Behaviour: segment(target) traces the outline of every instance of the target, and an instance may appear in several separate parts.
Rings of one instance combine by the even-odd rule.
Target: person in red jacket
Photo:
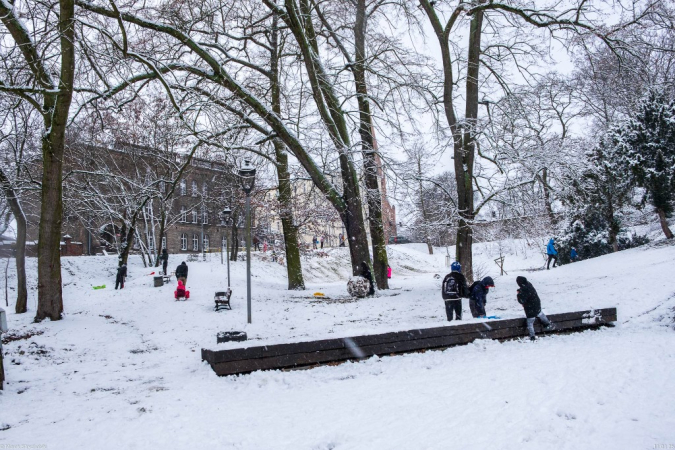
[[[178,285],[176,290],[174,293],[176,301],[177,300],[181,298],[189,299],[190,293],[190,292],[186,290],[182,280],[178,280]]]

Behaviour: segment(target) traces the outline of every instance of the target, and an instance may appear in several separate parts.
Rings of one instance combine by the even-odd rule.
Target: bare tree
[[[63,206],[62,201],[62,164],[65,147],[66,129],[73,92],[75,67],[74,1],[70,0],[59,0],[58,3],[43,3],[33,6],[23,2],[9,3],[5,1],[0,2],[0,16],[5,28],[3,37],[9,44],[3,51],[0,90],[16,96],[28,102],[43,116],[42,148],[42,182],[38,250],[38,307],[35,319],[39,321],[44,319],[59,320],[63,309],[60,256],[61,228]],[[29,29],[40,30],[30,34]],[[58,8],[58,14],[51,13]],[[32,22],[30,27],[24,22]]]

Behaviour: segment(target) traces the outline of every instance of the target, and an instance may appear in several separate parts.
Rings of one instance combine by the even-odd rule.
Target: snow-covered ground
[[[246,325],[245,262],[232,264],[233,311],[213,312],[213,292],[226,286],[226,270],[215,254],[212,261],[190,263],[190,301],[174,302],[172,286],[152,287],[152,269],[143,268],[138,259],[132,259],[125,290],[114,291],[115,257],[63,258],[65,320],[32,324],[35,306],[35,260],[29,260],[30,313],[22,315],[9,314],[10,335],[34,335],[4,345],[7,382],[0,398],[0,448],[4,445],[44,445],[48,448],[130,449],[203,447],[243,449],[480,449],[603,448],[652,449],[675,444],[675,332],[672,328],[675,304],[675,246],[662,243],[543,271],[541,253],[519,241],[503,245],[508,275],[500,276],[493,260],[499,253],[498,243],[476,245],[477,263],[484,275],[494,276],[497,286],[488,296],[487,312],[505,318],[523,316],[515,297],[515,276],[526,275],[540,292],[545,313],[617,306],[619,319],[616,328],[540,338],[536,343],[483,341],[442,351],[379,358],[310,370],[257,372],[246,376],[218,378],[200,358],[200,348],[226,348],[237,344],[214,344],[217,331],[245,330],[252,345],[374,333],[446,324],[438,276],[446,273],[443,248],[431,257],[420,243],[389,247],[393,272],[392,289],[359,301],[347,298],[345,284],[349,273],[347,249],[333,249],[303,260],[308,289],[299,293],[286,291],[285,268],[257,256],[253,264],[253,325]],[[179,256],[171,256],[170,267],[179,264]],[[472,320],[465,303],[465,320]],[[320,291],[328,298],[312,297]],[[107,289],[91,289],[105,283]]]

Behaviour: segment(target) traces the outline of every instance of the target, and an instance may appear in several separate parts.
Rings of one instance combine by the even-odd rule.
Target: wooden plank
[[[527,335],[525,318],[519,318],[423,329],[339,339],[335,339],[224,350],[215,350],[202,349],[202,359],[208,361],[218,374],[244,373],[259,370],[303,366],[370,356],[447,347],[469,343],[476,339],[507,339]],[[549,319],[556,324],[558,331],[574,329],[583,329],[609,323],[617,320],[616,308],[601,309],[549,315]],[[545,334],[537,320],[535,328],[538,334]]]

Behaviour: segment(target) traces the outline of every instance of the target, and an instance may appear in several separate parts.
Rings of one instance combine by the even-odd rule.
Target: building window
[[[199,193],[198,190],[198,185],[196,181],[194,179],[192,182],[192,195],[193,197],[197,197]]]
[[[182,232],[181,237],[181,250],[187,250],[188,248],[188,239],[186,234]]]
[[[205,207],[202,207],[202,223],[204,224],[208,224],[208,212]]]
[[[180,183],[180,194],[184,196],[185,195],[187,195],[187,187],[186,180],[181,180]]]
[[[199,239],[197,234],[193,234],[193,251],[199,251]]]
[[[159,184],[159,188],[161,193],[164,194],[166,190],[166,185],[165,181],[161,180]]]
[[[221,247],[222,249],[226,249],[227,245],[226,237],[224,234],[221,239]]]
[[[203,187],[203,197],[206,198],[208,194],[208,186],[206,182],[204,182]]]
[[[154,238],[152,235],[148,235],[148,246],[149,250],[154,250]]]
[[[180,218],[180,222],[184,222],[183,223],[187,222],[187,214],[186,209],[183,205],[181,208]]]
[[[206,253],[209,249],[209,237],[208,235],[204,235],[203,245],[203,249]]]
[[[198,214],[196,210],[193,210],[192,213],[192,223],[198,223]]]
[[[162,249],[167,249],[167,240],[166,236],[163,236],[161,242],[162,242],[161,246],[162,244]]]

